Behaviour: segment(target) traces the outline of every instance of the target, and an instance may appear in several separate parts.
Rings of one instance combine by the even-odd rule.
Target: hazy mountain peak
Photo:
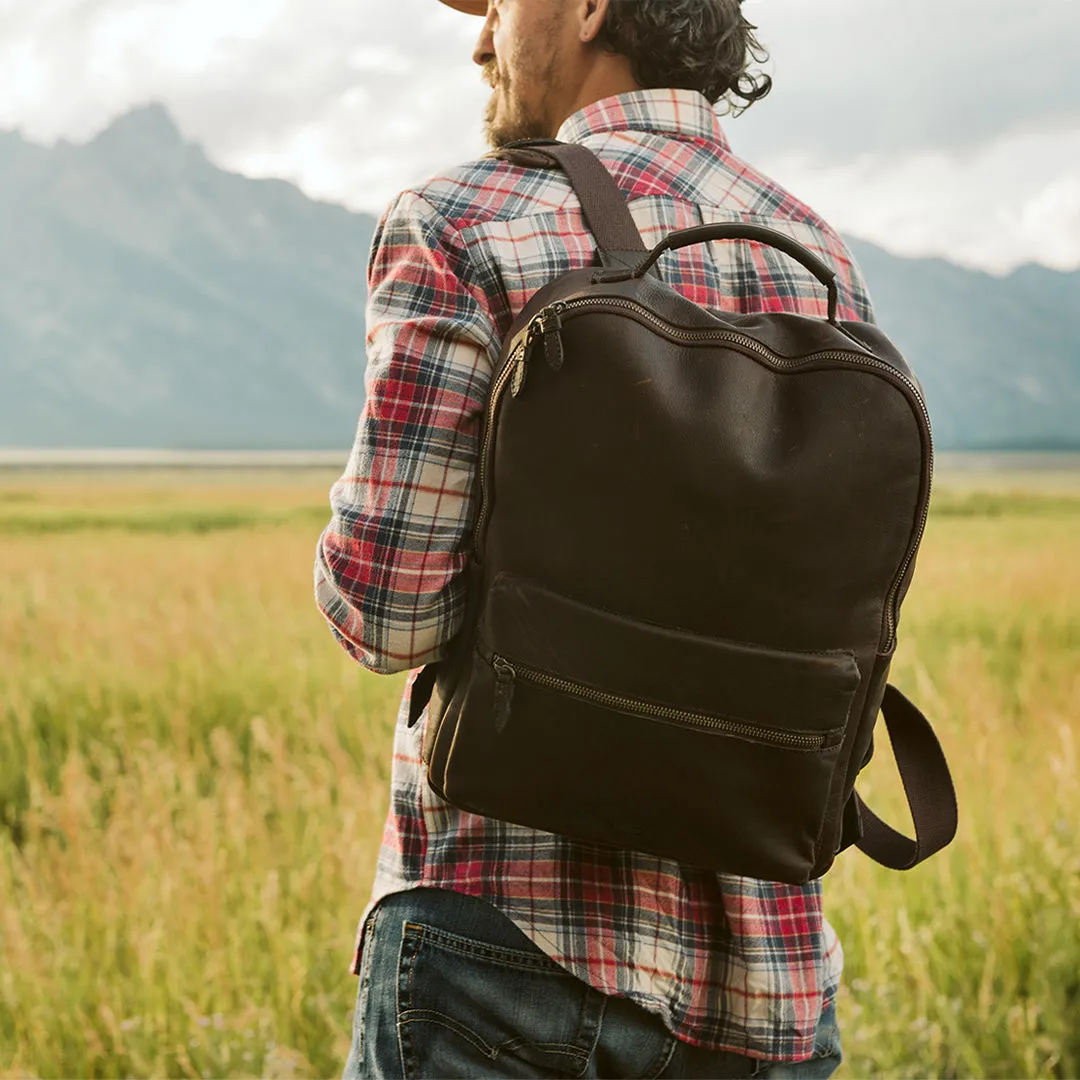
[[[90,146],[119,151],[155,151],[197,153],[201,156],[202,152],[197,145],[186,140],[172,115],[165,105],[158,102],[152,102],[134,109],[118,117],[91,142]]]
[[[10,130],[0,129],[0,154],[7,158],[39,152],[44,152],[42,148],[28,141],[19,130],[15,129]]]

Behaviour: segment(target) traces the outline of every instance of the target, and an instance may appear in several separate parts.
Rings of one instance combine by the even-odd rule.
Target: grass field
[[[312,604],[310,566],[331,476],[299,473],[0,476],[0,1076],[329,1076],[339,1073],[347,1051],[355,982],[347,973],[355,923],[366,899],[386,803],[390,732],[402,678],[380,679],[357,670],[334,644]],[[940,485],[913,592],[906,605],[895,678],[933,717],[952,764],[961,801],[962,833],[949,851],[907,876],[882,870],[852,852],[828,878],[828,911],[846,944],[847,971],[841,1007],[850,1076],[1076,1077],[1080,1060],[1080,479],[1029,489],[1017,477],[1007,484]],[[899,785],[883,746],[861,786],[868,799],[898,817]]]

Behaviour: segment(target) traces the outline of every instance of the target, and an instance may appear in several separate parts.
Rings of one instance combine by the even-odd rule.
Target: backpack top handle
[[[585,221],[597,244],[600,262],[604,270],[593,278],[595,284],[641,278],[652,270],[662,254],[691,245],[721,240],[750,240],[777,248],[800,263],[828,290],[828,321],[836,326],[839,300],[835,271],[812,252],[789,236],[771,228],[742,222],[729,222],[697,226],[671,233],[649,252],[630,213],[626,198],[598,156],[582,144],[564,143],[549,139],[534,139],[509,143],[488,155],[527,167],[560,168],[567,176],[579,199]]]
[[[787,235],[771,228],[742,222],[725,222],[697,226],[671,233],[652,250],[643,261],[630,271],[610,270],[594,277],[595,283],[623,281],[644,276],[666,252],[697,244],[723,240],[750,240],[781,250],[806,268],[828,291],[828,321],[836,326],[839,300],[836,272],[810,250]]]

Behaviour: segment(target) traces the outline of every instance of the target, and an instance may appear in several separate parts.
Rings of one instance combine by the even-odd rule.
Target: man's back
[[[369,313],[369,398],[354,459],[334,493],[336,517],[324,539],[319,569],[319,602],[351,652],[375,670],[401,670],[439,658],[464,615],[466,563],[480,420],[499,347],[512,320],[534,293],[554,277],[592,262],[595,246],[564,175],[484,159],[451,172],[398,199],[380,226],[372,256]],[[420,762],[421,726],[409,731],[401,718],[396,737],[392,803],[372,902],[401,889],[434,886],[485,898],[560,965],[603,993],[627,996],[660,1015],[680,1039],[777,1061],[809,1057],[819,1016],[836,991],[840,964],[839,946],[821,916],[821,886],[794,887],[713,874],[649,856],[602,849],[458,811],[439,800],[425,783]],[[601,157],[626,196],[646,244],[656,244],[670,231],[704,223],[737,220],[763,224],[791,235],[838,270],[841,319],[871,318],[864,287],[841,240],[813,212],[731,154],[706,98],[690,90],[653,90],[604,99],[572,115],[558,131],[560,140],[582,142]],[[825,296],[815,280],[776,251],[740,241],[668,253],[659,266],[664,280],[694,302],[715,310],[825,315]]]

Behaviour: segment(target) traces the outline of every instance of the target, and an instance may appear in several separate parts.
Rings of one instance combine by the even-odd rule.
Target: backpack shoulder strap
[[[882,711],[911,812],[916,838],[911,840],[886,824],[863,803],[856,792],[852,795],[859,812],[864,835],[855,843],[863,852],[884,866],[899,870],[910,869],[949,844],[957,831],[958,817],[956,797],[950,773],[943,752],[930,724],[921,711],[893,686],[888,685],[884,694]]]
[[[546,140],[527,140],[509,144],[493,152],[492,156],[528,167],[560,168],[567,176],[581,204],[585,221],[598,246],[601,262],[606,267],[636,266],[647,249],[628,207],[626,199],[608,170],[594,153],[583,145]]]
[[[632,216],[625,197],[599,157],[582,145],[548,140],[525,140],[508,144],[493,152],[490,156],[533,168],[559,168],[566,174],[581,204],[585,222],[597,244],[600,263],[606,268],[624,269],[637,267],[648,250]],[[428,665],[415,680],[411,690],[408,726],[412,727],[418,722],[433,693],[439,665],[435,663]]]

